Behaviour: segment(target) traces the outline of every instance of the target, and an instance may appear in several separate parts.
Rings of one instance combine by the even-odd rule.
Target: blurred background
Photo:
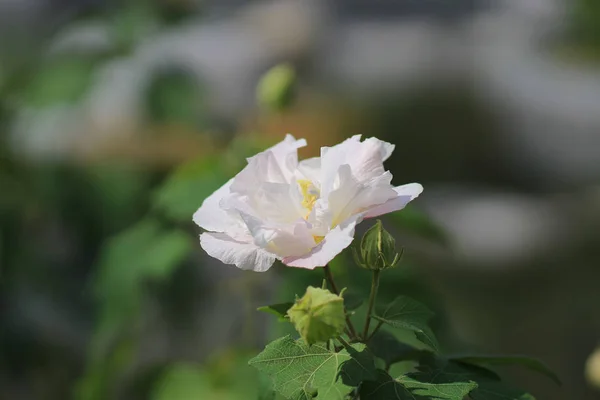
[[[504,370],[508,377],[543,400],[600,400],[600,367],[589,360],[600,340],[600,0],[129,0],[0,0],[0,400],[202,399],[234,400],[255,398],[263,382],[245,361],[289,327],[255,311],[258,306],[289,300],[322,279],[322,272],[276,267],[263,274],[243,272],[212,259],[201,250],[191,216],[203,199],[243,167],[245,158],[290,134],[308,139],[302,158],[352,135],[376,136],[397,145],[388,165],[396,183],[421,182],[426,192],[404,211],[385,217],[384,223],[406,250],[402,266],[384,275],[380,303],[402,294],[412,295],[436,310],[435,327],[446,352],[527,354],[540,358],[563,378],[562,388],[523,370]],[[279,63],[288,63],[298,74],[286,108],[272,109],[256,100],[256,87],[263,73]],[[367,275],[344,254],[332,266],[340,285],[366,291]]]

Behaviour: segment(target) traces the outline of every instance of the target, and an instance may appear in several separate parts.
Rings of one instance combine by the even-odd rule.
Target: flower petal
[[[309,224],[304,219],[300,218],[293,224],[276,224],[267,222],[250,215],[240,212],[242,218],[246,224],[253,238],[254,244],[269,251],[281,257],[296,256],[302,255],[308,253],[317,244],[309,229]]]
[[[359,143],[356,154],[349,153],[349,163],[352,169],[354,176],[360,181],[367,180],[380,175],[384,172],[383,162],[391,155],[395,147],[395,146],[389,143],[385,142],[373,137],[371,137]]]
[[[235,240],[226,234],[220,233],[207,232],[200,235],[200,242],[203,249],[211,256],[218,259],[226,264],[233,264],[244,270],[251,270],[259,272],[267,271],[272,265],[276,258],[274,255],[260,248],[253,244]]]
[[[270,152],[274,155],[275,159],[288,181],[294,176],[293,172],[298,164],[297,149],[304,147],[308,144],[305,139],[300,139],[296,140],[291,134],[287,134],[283,141],[266,150],[265,152]]]
[[[298,163],[296,180],[305,179],[311,181],[315,186],[320,187],[321,159],[318,157],[314,157],[307,159],[303,160]]]
[[[365,213],[364,218],[370,218],[396,211],[403,209],[408,203],[418,197],[422,193],[423,189],[422,185],[414,183],[403,185],[394,188],[398,196],[383,204],[369,208]]]
[[[269,152],[264,152],[248,159],[248,165],[239,173],[235,177],[231,187],[232,192],[248,194],[254,193],[258,188],[260,183],[265,182],[286,184],[287,180],[273,153]]]
[[[321,196],[326,196],[338,186],[336,180],[339,169],[342,165],[349,165],[353,175],[357,181],[361,182],[369,180],[381,175],[385,172],[383,163],[391,154],[395,146],[375,138],[369,138],[362,142],[360,140],[361,135],[356,135],[335,146],[328,148],[324,146],[321,150],[321,179],[322,183],[321,192]]]
[[[337,255],[352,243],[354,235],[355,226],[362,220],[362,215],[356,215],[342,223],[328,233],[321,243],[317,246],[309,253],[305,255],[297,257],[287,257],[283,259],[283,263],[289,266],[309,269],[324,266],[328,263]]]
[[[338,175],[339,187],[331,192],[328,199],[328,207],[332,212],[332,226],[336,226],[340,222],[345,220],[354,214],[377,205],[383,204],[397,195],[390,183],[392,178],[391,173],[386,172],[376,177],[363,182],[358,182],[351,172],[350,166],[346,164],[340,167]]]
[[[230,188],[234,179],[232,179],[204,200],[201,206],[193,215],[193,221],[200,227],[209,231],[224,232],[231,227],[231,218],[226,211],[221,208],[219,204],[223,198],[230,194]]]
[[[253,193],[257,188],[257,183],[263,182],[278,183],[289,183],[294,177],[294,171],[298,164],[297,149],[305,146],[307,142],[303,139],[295,140],[293,136],[288,134],[283,141],[268,149],[254,156],[247,159],[248,165],[235,177],[231,187],[231,191],[241,193]]]

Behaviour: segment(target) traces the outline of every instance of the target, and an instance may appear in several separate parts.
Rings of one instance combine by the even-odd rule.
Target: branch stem
[[[383,323],[384,322],[380,321],[379,322],[375,328],[371,333],[367,339],[364,341],[367,341],[371,339],[379,330],[382,327]]]
[[[337,296],[340,292],[336,285],[329,265],[325,265],[324,268],[325,276],[332,290]],[[345,318],[349,333],[349,336],[351,340],[357,337],[357,334],[353,324],[348,315],[346,314]]]
[[[369,336],[369,331],[372,312],[374,307],[379,285],[379,281],[380,271],[378,270],[374,270],[373,275],[370,295],[367,314],[366,320],[363,333],[363,339],[366,341]]]
[[[337,339],[345,348],[349,348],[351,347],[349,343],[344,339],[340,336],[338,336]]]

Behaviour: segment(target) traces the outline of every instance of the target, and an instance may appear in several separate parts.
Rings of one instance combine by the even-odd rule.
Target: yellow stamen
[[[320,244],[320,242],[326,237],[322,236],[317,236],[313,235],[313,239],[314,238],[316,244]]]
[[[303,198],[302,203],[301,203],[303,207],[309,210],[305,218],[307,218],[313,208],[315,203],[319,196],[314,186],[311,181],[303,179],[304,180],[297,180],[300,187]]]

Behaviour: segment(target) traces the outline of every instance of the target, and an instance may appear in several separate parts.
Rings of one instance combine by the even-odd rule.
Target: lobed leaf
[[[477,383],[470,380],[462,381],[450,382],[431,380],[422,380],[412,376],[413,374],[403,375],[395,379],[390,376],[386,371],[378,370],[378,379],[372,382],[370,381],[364,382],[361,386],[360,394],[362,398],[370,400],[429,400],[433,399],[440,400],[462,400],[473,390],[477,387]]]
[[[379,314],[374,316],[374,318],[391,326],[399,328],[407,329],[419,332],[423,331],[423,328],[427,326],[427,322],[434,316],[433,312],[428,309],[425,305],[413,299],[406,296],[399,296],[393,301]]]
[[[316,398],[320,400],[344,400],[349,393],[364,380],[375,379],[376,375],[373,357],[363,344],[357,344],[338,352],[328,350],[324,345],[318,344],[308,346],[302,341],[286,336],[275,341],[266,346],[265,350],[248,362],[262,372],[270,376],[273,382],[273,389],[288,398],[295,400],[306,400]]]
[[[372,318],[395,328],[404,329],[414,332],[417,339],[424,344],[430,349],[435,352],[439,352],[439,344],[433,332],[426,323],[434,316],[434,313],[421,303],[413,299],[406,296],[400,296],[393,301],[384,309]]]
[[[559,385],[562,385],[558,375],[548,368],[544,363],[537,359],[523,356],[491,356],[468,356],[452,357],[451,359],[458,362],[480,366],[485,365],[496,366],[519,365],[539,373],[547,377]]]
[[[431,328],[425,326],[421,331],[415,332],[415,337],[428,348],[437,354],[440,350],[440,346],[438,341],[436,337]]]
[[[477,388],[477,383],[473,381],[460,381],[452,382],[438,381],[434,378],[430,381],[429,377],[425,379],[416,379],[409,374],[400,376],[396,380],[406,388],[414,397],[427,399],[446,400],[462,400],[473,390]]]
[[[371,338],[367,344],[372,353],[377,357],[383,360],[387,367],[397,362],[411,360],[415,360],[420,359],[421,351],[413,347],[401,342],[392,334],[388,332],[380,330]]]
[[[477,389],[470,393],[470,399],[473,400],[535,400],[534,396],[520,389],[511,387],[501,382],[486,381],[484,382],[480,382]]]
[[[452,382],[461,381],[470,381],[475,382],[477,386],[469,395],[469,400],[536,400],[532,395],[520,389],[512,387],[501,382],[499,376],[494,372],[486,368],[481,366],[457,362],[453,360],[436,358],[430,356],[426,356],[421,359],[422,364],[418,368],[417,376],[424,381]]]

